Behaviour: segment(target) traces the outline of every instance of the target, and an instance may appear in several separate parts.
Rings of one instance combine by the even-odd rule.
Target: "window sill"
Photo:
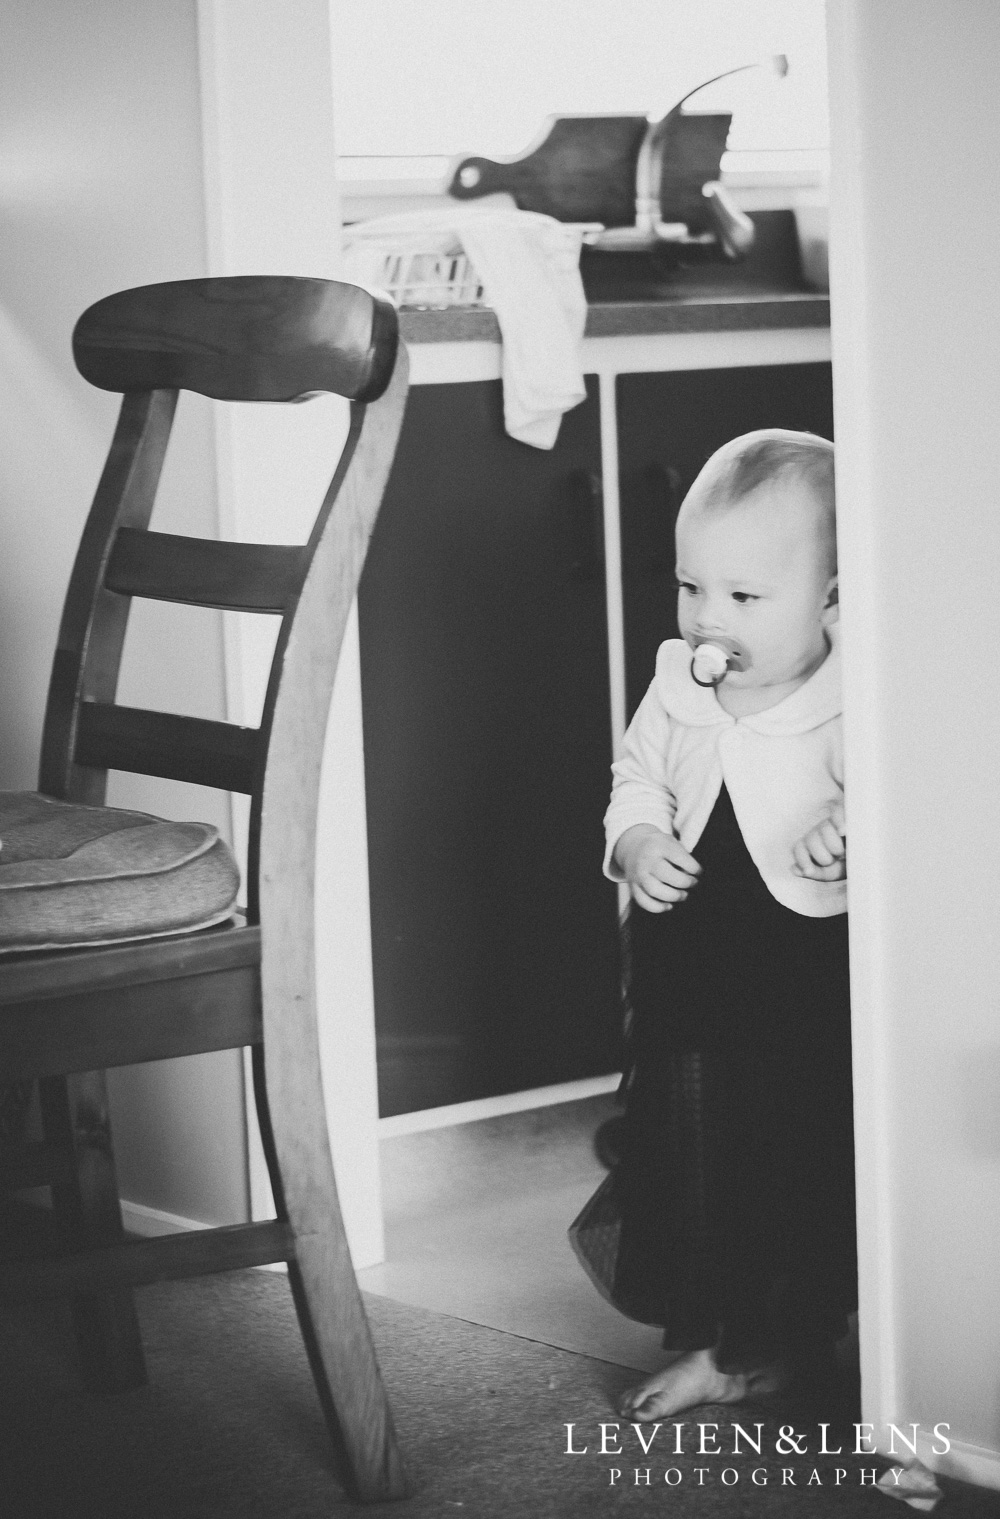
[[[344,222],[351,222],[413,210],[454,206],[455,201],[444,192],[451,160],[442,156],[401,155],[397,157],[343,156],[338,160],[338,173]],[[722,179],[744,210],[790,209],[825,202],[828,155],[825,150],[808,150],[727,152],[722,163]]]

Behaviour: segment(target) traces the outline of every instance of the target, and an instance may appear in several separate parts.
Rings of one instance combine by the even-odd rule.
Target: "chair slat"
[[[80,705],[73,758],[76,765],[98,769],[116,769],[251,794],[259,731],[222,722],[86,701]]]
[[[80,1293],[94,1293],[113,1287],[189,1277],[296,1259],[295,1235],[289,1224],[273,1220],[165,1235],[126,1243],[117,1247],[83,1251],[71,1255],[0,1265],[0,1292],[4,1301],[23,1302]]]
[[[117,945],[20,954],[0,959],[0,1008],[61,998],[70,999],[89,992],[100,994],[198,975],[260,966],[260,927],[240,923]]]
[[[55,1076],[254,1045],[262,1040],[262,1022],[259,969],[251,965],[132,987],[128,986],[0,1007],[0,1066],[6,1079]]]
[[[238,543],[185,537],[122,527],[117,534],[105,575],[105,588],[121,594],[227,610],[282,613],[301,582],[304,564],[304,550],[297,546]]]

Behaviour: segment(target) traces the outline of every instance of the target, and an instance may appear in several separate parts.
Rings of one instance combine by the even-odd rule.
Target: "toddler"
[[[773,1390],[827,1362],[857,1298],[844,828],[833,446],[815,435],[774,429],[737,437],[708,460],[681,506],[676,529],[679,632],[658,650],[655,677],[624,736],[607,816],[606,874],[630,887],[627,979],[631,1014],[623,1144],[619,1163],[570,1231],[583,1263],[625,1313],[663,1327],[670,1364],[624,1396],[621,1412],[637,1421],[658,1419],[699,1403],[731,1402]]]

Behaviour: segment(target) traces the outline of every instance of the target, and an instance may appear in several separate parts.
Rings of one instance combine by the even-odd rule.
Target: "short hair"
[[[799,480],[807,487],[822,510],[824,535],[828,540],[832,569],[836,570],[836,522],[834,445],[830,440],[809,432],[774,428],[758,430],[739,436],[721,447],[708,460],[694,482],[684,502],[694,510],[723,509],[737,505],[765,483],[786,477]]]

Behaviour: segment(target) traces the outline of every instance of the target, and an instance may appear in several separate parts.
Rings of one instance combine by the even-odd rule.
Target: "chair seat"
[[[134,811],[69,803],[31,792],[0,792],[0,953],[112,943],[181,933],[219,923],[231,915],[239,888],[239,871],[231,852],[212,825],[195,822],[175,822]]]

